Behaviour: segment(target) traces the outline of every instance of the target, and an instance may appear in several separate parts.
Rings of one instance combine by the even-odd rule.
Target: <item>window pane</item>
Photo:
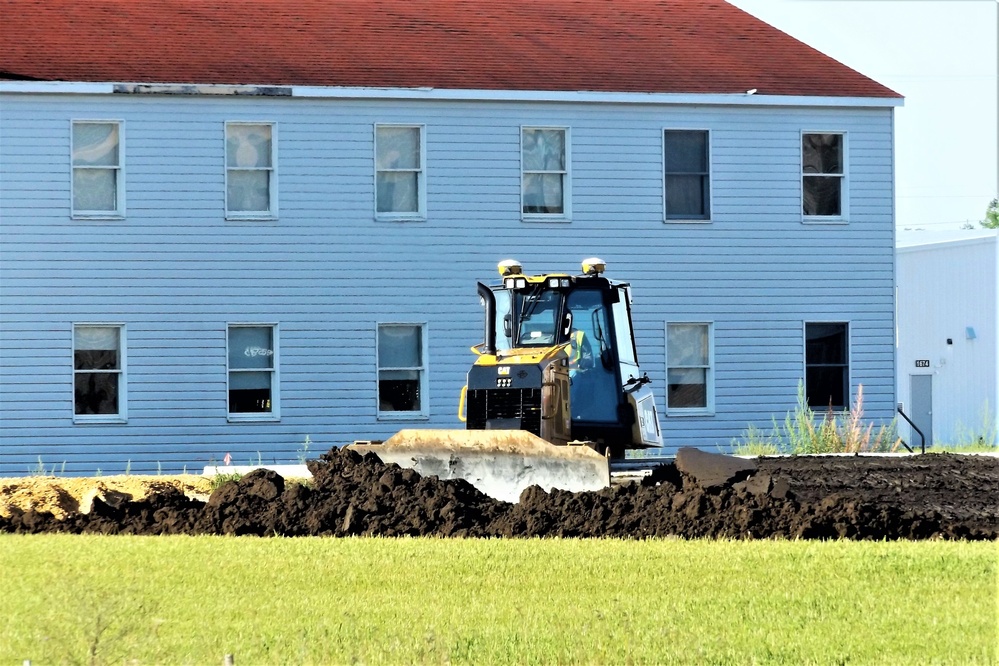
[[[803,172],[807,174],[843,174],[842,145],[843,136],[839,134],[806,134],[802,136]]]
[[[272,411],[271,394],[271,372],[236,372],[230,373],[229,396],[229,413],[267,413]]]
[[[421,164],[420,155],[420,128],[398,127],[378,127],[377,132],[377,169],[419,169]]]
[[[623,365],[637,365],[637,359],[635,355],[634,343],[632,339],[632,332],[627,325],[628,317],[627,292],[623,287],[619,287],[620,300],[613,304],[613,317],[617,323],[615,333],[619,362]],[[626,369],[622,369],[622,374],[630,371]]]
[[[415,370],[411,371],[383,370],[379,372],[378,392],[379,404],[379,411],[419,411],[421,407],[420,386],[420,372]]]
[[[259,168],[267,168],[272,166],[271,162],[272,158],[271,125],[245,125],[235,124],[226,126],[226,158],[228,167]]]
[[[807,323],[806,328],[806,363],[810,365],[815,364],[846,364],[847,360],[846,350],[847,344],[847,325],[843,323]]]
[[[77,349],[74,353],[74,369],[79,370],[114,370],[119,369],[119,355],[117,350],[81,350]]]
[[[116,173],[115,169],[73,169],[73,208],[77,211],[117,211]]]
[[[418,212],[418,174],[414,172],[378,172],[377,177],[377,212]]]
[[[807,368],[806,389],[806,397],[809,407],[815,410],[822,410],[830,408],[837,409],[842,409],[846,407],[847,367],[825,367],[819,366]]]
[[[706,370],[702,369],[669,369],[668,374],[667,397],[667,404],[669,408],[703,408],[707,406],[707,399]]]
[[[842,181],[839,176],[824,177],[806,176],[803,179],[803,213],[807,216],[841,216],[841,189]]]
[[[837,409],[845,408],[847,404],[848,388],[848,358],[847,339],[848,325],[844,323],[807,323],[805,331],[806,352],[806,371],[805,386],[807,403],[814,409],[821,410],[831,407]]]
[[[668,324],[667,354],[670,367],[683,366],[708,366],[708,327],[702,324]]]
[[[666,213],[667,217],[704,218],[707,213],[706,198],[707,180],[706,176],[688,175],[667,175],[665,183],[665,193]]]
[[[259,170],[230,170],[228,174],[227,185],[228,192],[227,207],[229,211],[238,212],[266,212],[270,210],[269,180],[270,176],[269,171]]]
[[[229,385],[230,389],[237,389],[241,390],[254,389],[269,389],[272,375],[271,371],[237,371],[230,373]]]
[[[119,166],[119,129],[117,123],[73,123],[73,166]]]
[[[523,170],[528,171],[565,171],[565,130],[553,130],[525,129],[522,134],[523,154]]]
[[[74,377],[74,406],[75,414],[94,414],[111,415],[118,414],[119,373],[76,373]]]
[[[414,368],[422,366],[422,351],[421,330],[420,326],[387,325],[378,327],[378,362],[379,368]]]
[[[525,174],[523,181],[523,213],[560,213],[564,211],[563,203],[562,174]]]
[[[120,344],[118,327],[97,327],[81,326],[74,329],[74,368],[78,370],[104,370],[119,369],[119,354]]]
[[[229,367],[233,369],[262,368],[273,368],[273,330],[269,327],[231,327],[229,331]],[[236,376],[242,376],[244,373],[233,373],[230,378],[231,383]]]
[[[119,337],[120,328],[113,326],[78,326],[74,328],[74,347],[79,350],[100,350],[111,349],[116,350],[120,348]]]
[[[707,131],[665,131],[665,168],[667,173],[704,173],[708,172],[707,155]]]

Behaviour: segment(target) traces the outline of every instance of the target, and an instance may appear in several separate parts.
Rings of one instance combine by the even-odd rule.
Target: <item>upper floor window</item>
[[[666,403],[669,414],[691,412],[703,413],[713,408],[713,375],[711,341],[711,325],[707,323],[667,323],[667,386]]]
[[[226,122],[225,126],[226,144],[226,214],[229,219],[271,218],[277,215],[277,182],[275,164],[274,124],[269,123]]]
[[[667,221],[688,220],[705,220],[710,219],[709,136],[706,130],[664,130],[664,216]]]
[[[73,121],[72,126],[72,211],[74,217],[121,217],[124,213],[123,158],[121,147],[122,123],[106,121]]]
[[[425,326],[421,324],[379,324],[377,331],[378,416],[401,417],[426,416],[428,412],[426,399],[427,381]]]
[[[124,327],[119,325],[80,324],[74,326],[73,355],[74,381],[74,413],[76,421],[122,421],[126,418],[125,401],[126,390],[124,350]]]
[[[841,133],[802,133],[802,189],[803,215],[807,218],[824,218],[832,220],[845,218],[846,202],[845,135]]]
[[[230,420],[263,420],[279,418],[279,403],[277,373],[277,327],[272,325],[254,325],[240,324],[229,326],[227,343],[228,351],[227,373],[228,377],[228,412]]]
[[[848,324],[835,322],[805,322],[805,393],[809,407],[819,411],[829,409],[842,410],[848,407],[849,380]]]
[[[376,217],[391,219],[412,219],[422,217],[425,213],[425,161],[423,147],[424,129],[420,126],[377,125],[375,129],[376,199]]]
[[[524,217],[538,219],[569,218],[569,182],[567,138],[568,134],[566,129],[556,128],[526,128],[522,129],[522,213]]]

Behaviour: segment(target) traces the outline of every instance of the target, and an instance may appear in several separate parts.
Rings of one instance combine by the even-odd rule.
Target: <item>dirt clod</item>
[[[999,528],[999,458],[942,454],[896,458],[828,456],[743,460],[687,449],[674,464],[660,466],[643,482],[578,493],[527,488],[516,505],[494,500],[463,481],[443,481],[381,462],[374,454],[363,455],[344,449],[334,449],[309,463],[312,484],[288,483],[272,470],[259,470],[219,487],[205,502],[197,498],[196,489],[163,483],[146,493],[113,488],[94,478],[88,481],[93,492],[89,514],[79,510],[83,491],[70,493],[64,484],[54,491],[56,503],[9,501],[20,491],[15,480],[0,486],[0,531],[132,534],[194,534],[350,536],[354,535],[468,537],[665,537],[909,539],[998,539]]]

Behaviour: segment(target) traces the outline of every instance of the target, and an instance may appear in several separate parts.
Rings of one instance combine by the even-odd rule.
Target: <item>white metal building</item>
[[[999,267],[999,231],[978,229],[941,232],[900,231],[897,238],[898,398],[905,412],[925,434],[928,443],[957,444],[995,437],[999,402]],[[900,432],[905,440],[918,445],[921,439],[900,419]]]

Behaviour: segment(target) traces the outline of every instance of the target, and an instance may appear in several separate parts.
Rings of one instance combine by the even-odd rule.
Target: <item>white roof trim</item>
[[[0,93],[31,93],[54,94],[108,94],[113,92],[113,84],[107,83],[61,82],[31,81],[0,81]]]
[[[889,98],[767,95],[744,92],[725,94],[679,93],[644,93],[581,91],[544,91],[362,87],[245,85],[213,84],[154,84],[12,81],[0,81],[0,93],[45,94],[173,94],[270,96],[277,90],[290,91],[292,97],[314,98],[484,101],[641,104],[682,104],[817,107],[903,107],[903,98]]]
[[[988,229],[985,233],[978,235],[973,233],[963,237],[945,238],[935,237],[923,239],[908,237],[898,239],[895,250],[900,253],[907,252],[916,252],[937,249],[945,247],[956,247],[972,245],[990,245],[999,244],[999,230],[988,234]]]

